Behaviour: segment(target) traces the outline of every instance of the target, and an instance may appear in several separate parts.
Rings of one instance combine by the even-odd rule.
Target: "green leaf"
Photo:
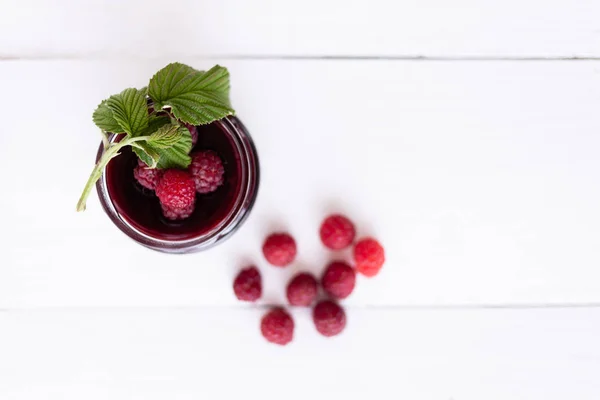
[[[160,156],[157,152],[145,143],[132,143],[132,149],[141,160],[150,168],[157,168]]]
[[[151,115],[149,119],[147,128],[139,136],[149,136],[163,126],[171,123],[171,118],[167,116],[161,116]]]
[[[152,133],[147,141],[148,144],[156,148],[165,149],[169,148],[177,144],[182,139],[183,135],[183,131],[178,124],[172,124],[170,125],[166,125],[160,128],[156,132]],[[186,128],[183,129],[187,130]]]
[[[157,135],[150,139],[147,144],[150,148],[157,152],[160,156],[157,167],[162,169],[173,168],[178,168],[185,169],[190,165],[191,161],[189,154],[192,148],[192,138],[188,129],[184,126],[172,125],[177,127],[175,132],[168,131]],[[169,143],[171,144],[167,147],[164,147]],[[170,129],[167,125],[165,128]]]
[[[176,123],[163,126],[147,137],[149,138],[144,142],[138,142],[132,144],[134,151],[142,161],[152,168],[159,168],[163,169],[172,168],[179,168],[184,169],[188,167],[191,162],[190,152],[192,147],[192,138],[189,129]]]
[[[186,81],[195,74],[202,73],[193,68],[184,64],[178,63],[171,63],[156,73],[151,79],[148,88],[148,95],[154,100],[167,98],[175,94],[181,93],[185,88]]]
[[[120,94],[111,96],[107,101],[107,105],[113,113],[114,118],[126,133],[133,137],[137,136],[143,132],[148,126],[149,117],[148,114],[148,109],[145,96],[139,89],[130,88],[123,90]]]
[[[122,133],[123,129],[114,117],[112,111],[107,104],[108,100],[105,100],[100,103],[96,109],[93,114],[93,122],[102,130],[106,132],[117,133]]]
[[[148,89],[148,93],[157,109],[170,107],[174,116],[184,122],[196,125],[207,124],[223,118],[234,113],[229,101],[229,74],[226,68],[216,66],[205,72],[198,71],[186,65],[179,63],[173,63],[168,65],[155,74],[151,80]]]
[[[158,153],[144,142],[139,142],[132,145],[133,146],[133,150],[143,162],[151,168],[156,168],[160,157]],[[167,116],[159,116],[153,115],[149,117],[148,126],[141,134],[140,136],[149,136],[163,126],[171,124],[171,119]]]

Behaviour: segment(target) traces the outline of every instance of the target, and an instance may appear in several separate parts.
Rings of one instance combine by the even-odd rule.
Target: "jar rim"
[[[155,250],[172,253],[183,253],[204,250],[229,237],[246,219],[256,200],[260,177],[260,170],[256,148],[247,130],[240,120],[234,115],[214,122],[232,139],[235,150],[239,155],[241,187],[237,195],[234,203],[221,221],[209,230],[193,237],[181,239],[166,239],[153,236],[143,231],[127,220],[127,218],[120,214],[112,200],[105,173],[101,177],[96,184],[96,188],[100,202],[105,212],[116,226],[124,233],[138,243]],[[105,147],[101,143],[97,158],[101,157]],[[109,140],[114,141],[119,135],[110,135]]]

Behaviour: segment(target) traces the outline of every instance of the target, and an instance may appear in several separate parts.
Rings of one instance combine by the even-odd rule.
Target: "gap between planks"
[[[345,305],[344,308],[348,310],[391,311],[465,311],[492,310],[527,310],[546,309],[550,310],[569,309],[600,309],[600,302],[593,302],[591,303],[534,303],[512,304],[485,304],[473,305],[465,304],[443,305],[366,305],[362,306],[356,305]],[[74,306],[60,307],[30,307],[8,308],[0,308],[0,313],[20,313],[43,312],[86,311],[159,311],[171,310],[172,311],[188,311],[213,309],[247,310],[247,311],[264,310],[274,307],[281,307],[283,304],[262,304],[249,306],[235,305],[209,305],[187,306],[86,306],[78,307]],[[299,307],[284,305],[289,308],[296,309],[303,309],[307,307]]]
[[[563,56],[553,57],[527,56],[451,56],[399,55],[383,55],[379,56],[363,55],[266,55],[234,55],[228,54],[220,55],[216,54],[190,55],[167,54],[156,57],[132,57],[128,55],[104,55],[85,54],[81,55],[75,54],[10,55],[0,55],[0,61],[49,61],[72,60],[108,61],[113,60],[146,60],[183,57],[211,60],[251,60],[298,61],[306,60],[315,61],[319,60],[332,61],[427,61],[483,62],[490,61],[494,62],[505,61],[587,61],[600,61],[600,57]]]

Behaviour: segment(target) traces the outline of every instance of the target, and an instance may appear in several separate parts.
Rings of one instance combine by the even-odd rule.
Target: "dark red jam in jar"
[[[234,232],[243,222],[251,210],[257,195],[259,180],[259,166],[257,152],[250,136],[243,124],[235,117],[229,117],[208,125],[198,126],[198,141],[192,151],[213,150],[220,156],[224,167],[224,183],[214,192],[207,194],[196,193],[196,205],[192,216],[180,221],[172,221],[164,218],[158,199],[153,191],[143,188],[136,180],[133,173],[138,158],[129,146],[122,149],[120,155],[112,159],[107,166],[102,178],[97,182],[97,189],[102,206],[113,222],[127,235],[142,245],[164,252],[178,253],[193,252],[206,249],[223,240]],[[101,145],[98,156],[101,156],[103,150]]]

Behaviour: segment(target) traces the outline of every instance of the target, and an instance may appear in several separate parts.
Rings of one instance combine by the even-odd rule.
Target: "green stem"
[[[77,204],[77,211],[84,211],[86,208],[86,202],[97,180],[101,177],[105,167],[111,159],[119,155],[119,150],[124,147],[139,141],[144,141],[148,139],[148,136],[133,137],[129,137],[117,143],[114,143],[107,147],[106,147],[102,156],[94,168],[85,186],[81,196]]]
[[[106,150],[110,143],[109,142],[108,136],[106,132],[102,130],[100,130],[101,136],[102,137],[103,149]]]

